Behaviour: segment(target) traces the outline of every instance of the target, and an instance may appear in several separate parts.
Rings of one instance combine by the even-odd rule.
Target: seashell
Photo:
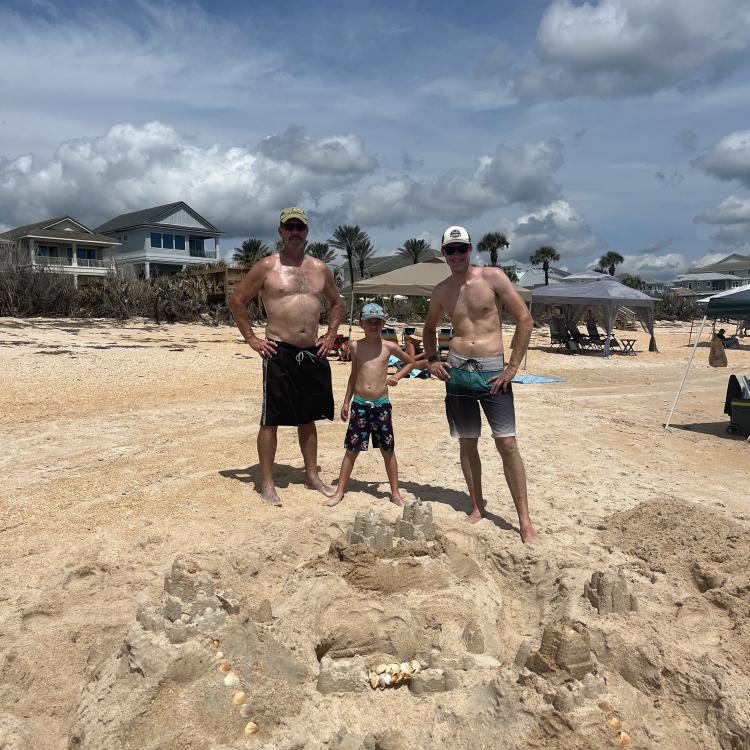
[[[240,706],[240,715],[244,718],[249,718],[252,714],[252,708],[249,703],[245,703]]]
[[[381,673],[379,677],[378,681],[381,688],[385,688],[386,686],[390,685],[391,681],[391,676],[386,673]]]
[[[234,694],[233,699],[233,704],[238,706],[245,703],[247,698],[246,693],[242,691],[239,691]]]
[[[393,675],[399,672],[400,670],[400,665],[397,663],[393,663],[388,666],[388,670],[387,670],[389,674]]]
[[[568,634],[575,632],[575,629],[569,624],[563,624],[561,629],[563,633]]]
[[[212,648],[217,649],[220,647],[220,641],[216,639],[213,639],[211,643]]]
[[[400,671],[401,673],[408,674],[411,670],[411,668],[409,662],[404,662],[399,665]]]
[[[618,745],[621,747],[632,747],[632,741],[629,735],[625,732],[621,731],[618,735],[616,740]]]
[[[388,665],[384,664],[381,664],[376,667],[375,671],[377,674],[381,674],[385,673],[388,669]]]
[[[230,687],[236,687],[239,683],[239,677],[235,672],[231,671],[228,672],[223,681],[225,686]]]
[[[379,683],[379,676],[374,672],[370,672],[369,679],[370,684],[373,689],[377,688],[377,687]]]
[[[224,672],[228,672],[231,670],[232,666],[230,661],[225,659],[222,659],[219,664],[219,671]]]
[[[225,654],[221,651],[217,651],[215,654],[215,658],[218,660],[219,660],[223,659],[224,655]]]
[[[598,703],[598,705],[599,709],[605,713],[610,713],[614,710],[613,709],[612,705],[606,702],[603,701]]]
[[[615,716],[611,716],[607,722],[607,726],[612,729],[617,730],[621,728],[621,721]]]
[[[419,661],[415,659],[410,662],[411,671],[412,673],[416,673],[420,671],[421,669],[421,665]]]
[[[259,726],[251,721],[246,724],[244,731],[245,735],[253,735],[259,731]]]

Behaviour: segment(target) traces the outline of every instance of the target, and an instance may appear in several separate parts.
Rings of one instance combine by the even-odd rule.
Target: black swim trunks
[[[263,360],[263,400],[260,425],[265,426],[296,426],[323,419],[333,420],[334,410],[330,365],[326,358],[317,356],[317,347],[301,348],[282,342],[277,342],[277,351],[271,358]]]

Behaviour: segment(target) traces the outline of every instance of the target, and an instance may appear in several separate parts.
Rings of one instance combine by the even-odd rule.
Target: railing
[[[80,267],[103,268],[110,266],[109,262],[101,259],[89,259],[77,258],[77,265]]]
[[[68,266],[72,265],[72,259],[64,256],[63,257],[43,256],[36,256],[34,260],[34,264],[44,266]]]
[[[191,249],[188,254],[192,257],[209,258],[214,259],[217,257],[216,250],[211,250],[207,249],[201,250],[195,250]]]

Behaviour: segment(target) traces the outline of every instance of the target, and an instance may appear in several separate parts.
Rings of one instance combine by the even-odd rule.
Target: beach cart
[[[730,423],[726,431],[731,434],[741,434],[750,437],[750,377],[731,375],[728,382],[724,413],[730,416]]]

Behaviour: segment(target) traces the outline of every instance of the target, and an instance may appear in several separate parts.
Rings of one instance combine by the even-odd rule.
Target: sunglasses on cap
[[[289,231],[303,231],[308,228],[304,223],[298,222],[286,222],[281,225],[284,230]]]
[[[466,244],[456,244],[452,245],[446,245],[442,248],[446,255],[452,255],[456,253],[465,254],[469,252],[470,246]]]

